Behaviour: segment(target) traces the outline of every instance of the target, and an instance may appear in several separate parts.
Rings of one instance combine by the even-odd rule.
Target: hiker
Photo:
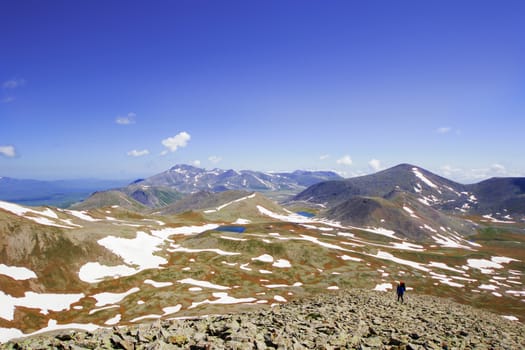
[[[402,303],[404,303],[404,299],[403,297],[404,293],[406,290],[405,283],[401,281],[400,281],[397,286],[397,301],[400,301],[400,299]]]

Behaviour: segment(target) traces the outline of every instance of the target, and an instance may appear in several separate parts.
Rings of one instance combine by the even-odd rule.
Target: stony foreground
[[[94,349],[98,348],[145,349],[364,349],[525,349],[525,326],[490,313],[454,303],[449,300],[417,295],[408,295],[405,304],[397,303],[393,294],[361,290],[348,290],[317,296],[247,313],[216,316],[200,319],[172,320],[157,321],[151,324],[132,325],[109,329],[100,329],[94,332],[65,331],[51,335],[42,335],[10,342],[1,346],[2,349]]]

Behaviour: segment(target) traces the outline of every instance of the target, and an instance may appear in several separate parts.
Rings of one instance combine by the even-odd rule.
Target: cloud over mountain
[[[128,152],[127,155],[135,157],[139,157],[141,156],[148,155],[150,153],[149,150],[145,149],[143,150],[133,150]]]
[[[6,145],[4,146],[0,146],[0,154],[5,156],[8,157],[15,157],[16,155],[16,151],[14,146],[10,145]]]
[[[336,161],[338,163],[336,164],[344,165],[348,165],[346,166],[352,165],[353,162],[350,156],[348,155],[346,155]]]
[[[186,146],[188,142],[191,138],[190,134],[184,131],[172,137],[169,137],[163,140],[162,139],[162,143],[167,149],[162,152],[163,155],[167,154],[168,151],[174,152],[179,148],[187,147]]]
[[[381,168],[380,160],[375,159],[371,159],[368,164],[372,170],[377,171],[379,171]]]

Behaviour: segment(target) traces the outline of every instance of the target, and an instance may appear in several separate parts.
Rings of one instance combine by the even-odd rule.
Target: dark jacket
[[[405,285],[406,284],[402,283],[397,286],[397,294],[399,295],[403,295],[406,289]]]

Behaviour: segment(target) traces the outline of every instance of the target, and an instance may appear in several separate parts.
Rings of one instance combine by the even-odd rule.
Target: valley
[[[280,204],[257,192],[235,190],[212,193],[195,192],[162,207],[130,207],[112,203],[89,209],[62,209],[54,207],[28,207],[0,201],[0,302],[3,306],[0,316],[0,341],[66,328],[93,330],[97,328],[137,324],[157,320],[209,315],[272,307],[311,296],[358,288],[383,293],[386,300],[394,299],[396,281],[403,280],[408,285],[407,297],[424,294],[446,298],[492,312],[503,318],[520,322],[525,321],[525,264],[523,252],[525,247],[525,216],[519,212],[469,212],[461,206],[449,210],[437,194],[445,191],[435,178],[411,166],[399,179],[410,176],[415,194],[398,187],[400,180],[391,189],[361,196],[331,203],[300,195]],[[469,201],[474,194],[465,195],[450,190],[451,197]],[[432,198],[432,203],[423,204],[425,198]],[[339,206],[349,200],[355,204]]]

